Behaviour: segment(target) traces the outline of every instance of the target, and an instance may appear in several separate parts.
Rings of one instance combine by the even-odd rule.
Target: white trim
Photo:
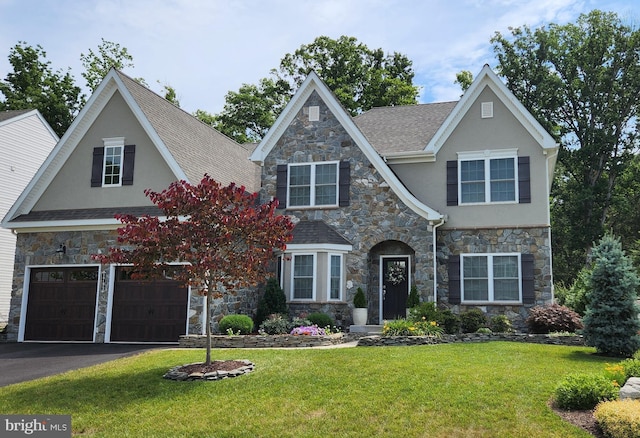
[[[411,255],[405,254],[400,254],[398,255],[380,255],[379,258],[379,324],[383,324],[383,307],[384,302],[383,293],[384,280],[383,263],[384,259],[397,258],[405,258],[408,260],[407,267],[407,296],[411,290],[412,282],[412,270],[411,272],[412,260]]]
[[[339,161],[321,161],[317,162],[291,163],[288,164],[287,181],[287,208],[292,209],[317,208],[328,208],[337,207],[339,202],[339,186],[340,182],[339,177],[340,172],[339,167]],[[290,197],[291,187],[290,183],[291,177],[291,167],[303,167],[308,165],[310,168],[310,181],[309,186],[310,190],[309,197],[309,205],[292,205]],[[316,171],[317,167],[323,165],[335,165],[335,184],[333,184],[335,188],[335,196],[334,203],[326,204],[317,204],[315,203],[317,183],[316,182]]]
[[[323,244],[287,244],[286,248],[285,253],[302,252],[300,251],[313,252],[327,252],[331,251],[344,253],[352,251],[353,247],[350,245],[330,244],[327,243]]]
[[[482,119],[489,118],[493,118],[493,103],[494,102],[491,101],[487,102],[482,102],[481,105],[481,117]]]
[[[121,187],[122,185],[125,153],[124,152],[124,137],[113,138],[103,139],[103,144],[104,148],[102,168],[102,176],[101,187]],[[107,159],[108,157],[107,150],[112,149],[116,150],[116,147],[119,152],[120,165],[117,176],[118,182],[116,183],[106,183],[105,180],[107,177]],[[109,176],[113,178],[114,173],[110,173]],[[117,155],[113,155],[114,158]]]
[[[421,216],[429,220],[441,220],[443,215],[420,201],[411,194],[371,145],[354,123],[352,118],[337,100],[334,95],[319,78],[313,70],[308,76],[277,119],[250,157],[252,161],[263,165],[265,159],[274,147],[285,129],[289,126],[313,91],[317,92],[334,116],[386,182],[405,205]]]
[[[493,204],[515,204],[519,203],[519,186],[518,163],[517,149],[505,149],[501,150],[493,150],[462,152],[458,152],[458,166],[457,173],[459,206],[467,206]],[[494,201],[491,198],[491,173],[490,171],[491,161],[498,159],[513,159],[514,177],[513,181],[514,189],[514,200]],[[484,201],[463,202],[462,189],[463,184],[462,177],[462,162],[466,161],[483,161],[484,165]]]
[[[20,314],[20,320],[18,330],[18,337],[17,342],[25,342],[24,336],[25,336],[29,290],[31,279],[31,270],[41,268],[71,268],[94,267],[98,267],[98,278],[96,282],[96,297],[92,335],[92,341],[50,341],[53,342],[75,342],[79,343],[96,342],[97,330],[97,318],[99,309],[100,295],[100,284],[101,266],[98,264],[70,264],[26,265],[24,273],[23,290]]]
[[[344,259],[343,254],[339,253],[328,253],[327,258],[327,301],[332,302],[339,302],[343,301],[344,291]],[[339,285],[338,298],[331,298],[331,282],[332,276],[331,270],[332,266],[331,262],[333,257],[338,257],[339,259],[340,268]]]
[[[317,265],[318,253],[295,253],[291,255],[291,261],[290,284],[290,289],[289,294],[291,302],[303,302],[316,301],[317,273]],[[312,298],[295,298],[295,285],[294,281],[295,277],[295,256],[311,256],[313,265],[312,272]]]
[[[460,254],[460,292],[462,305],[482,305],[486,304],[501,305],[520,305],[523,303],[522,290],[522,268],[521,253],[464,253]],[[493,272],[493,258],[498,256],[517,257],[518,283],[518,300],[503,300],[499,301],[493,300],[494,292],[493,282],[495,279]],[[464,300],[464,257],[487,257],[487,262],[488,300]]]

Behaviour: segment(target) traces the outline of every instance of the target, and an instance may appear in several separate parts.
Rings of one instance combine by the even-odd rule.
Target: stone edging
[[[228,371],[219,370],[207,373],[196,372],[190,373],[179,371],[182,367],[189,365],[196,365],[192,364],[182,365],[171,368],[168,372],[163,375],[163,378],[178,381],[205,380],[219,380],[236,377],[251,372],[254,368],[254,364],[247,360],[238,360],[238,362],[244,363],[244,366]]]
[[[554,336],[546,334],[499,333],[484,334],[476,333],[467,333],[469,334],[448,335],[444,335],[440,338],[429,336],[402,336],[384,337],[379,335],[362,337],[358,341],[358,346],[403,346],[454,343],[472,343],[496,341],[503,341],[533,343],[553,345],[576,346],[585,346],[583,336],[579,335],[573,336]]]
[[[385,337],[378,335],[369,336],[358,334],[338,333],[325,336],[275,335],[256,335],[240,336],[212,335],[212,348],[293,348],[331,346],[358,340],[358,346],[392,346],[438,344],[445,343],[505,341],[572,346],[585,346],[583,336],[554,336],[546,334],[500,333],[483,334],[475,333],[452,335],[444,335],[440,338],[425,336],[410,336]],[[189,335],[180,337],[179,346],[183,348],[206,348],[206,335]]]

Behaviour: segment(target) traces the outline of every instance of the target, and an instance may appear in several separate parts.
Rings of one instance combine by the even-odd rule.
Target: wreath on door
[[[406,280],[406,270],[403,263],[389,263],[387,269],[386,280],[394,285],[397,285],[401,283]]]

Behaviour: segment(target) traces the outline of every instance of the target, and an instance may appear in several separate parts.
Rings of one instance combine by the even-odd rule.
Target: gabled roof
[[[267,156],[274,147],[285,129],[289,126],[308,98],[315,90],[342,126],[395,193],[409,208],[430,221],[441,221],[444,216],[420,201],[411,194],[391,170],[358,127],[348,112],[344,109],[335,96],[313,70],[308,76],[260,143],[256,148],[251,156],[252,161],[262,164]]]
[[[302,220],[296,224],[292,232],[293,239],[287,246],[293,245],[316,244],[349,245],[352,244],[322,220]]]
[[[5,122],[3,121],[9,120],[20,115],[25,114],[34,110],[27,109],[23,109],[21,110],[7,110],[0,112],[0,123]]]
[[[402,152],[418,151],[424,149],[425,144],[429,142],[458,102],[437,103],[373,108],[355,117],[354,121],[378,153],[384,156],[390,154]]]
[[[7,215],[3,224],[21,215],[28,214],[77,146],[90,127],[116,92],[120,94],[174,174],[176,180],[183,179],[192,183],[198,183],[206,173],[224,185],[234,182],[238,185],[244,185],[248,191],[254,192],[259,189],[259,168],[249,161],[250,148],[239,144],[220,133],[119,71],[112,69],[100,84]]]
[[[44,128],[48,131],[51,136],[56,142],[59,138],[55,132],[39,111],[35,109],[22,109],[20,110],[8,110],[0,112],[0,127],[7,125],[32,116],[36,116],[40,121]]]

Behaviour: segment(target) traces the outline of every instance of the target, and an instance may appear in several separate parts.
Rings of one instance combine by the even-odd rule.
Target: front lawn
[[[563,375],[572,372],[602,372],[609,358],[594,356],[594,349],[502,342],[478,344],[449,344],[409,347],[364,347],[337,349],[261,350],[236,349],[212,350],[212,359],[248,359],[255,364],[255,371],[240,377],[218,381],[177,382],[163,379],[162,375],[172,366],[204,360],[204,350],[166,350],[156,351],[44,379],[0,388],[0,411],[4,414],[71,414],[73,435],[115,437],[494,437],[590,437],[588,433],[561,420],[546,404]]]

